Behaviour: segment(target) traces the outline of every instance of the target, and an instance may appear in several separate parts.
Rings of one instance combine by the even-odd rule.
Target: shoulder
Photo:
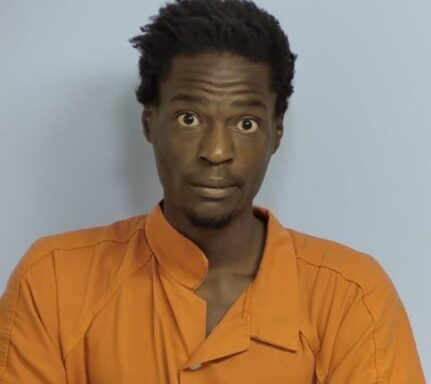
[[[147,215],[140,215],[127,218],[103,225],[78,229],[49,235],[38,238],[29,246],[17,265],[14,272],[23,275],[27,274],[34,270],[38,265],[45,264],[50,264],[49,259],[54,258],[63,261],[69,255],[68,259],[72,264],[74,259],[80,259],[81,262],[87,260],[93,259],[99,253],[112,247],[119,247],[126,245],[136,235],[144,230]]]
[[[321,338],[327,331],[329,322],[336,330],[348,313],[354,314],[358,327],[360,323],[370,329],[375,329],[381,324],[387,321],[387,317],[382,311],[383,307],[387,313],[399,313],[402,308],[402,304],[395,288],[390,278],[381,265],[373,256],[335,241],[288,229],[292,237],[297,261],[298,281],[302,303],[302,309],[305,323],[310,325],[317,332],[316,337]]]
[[[31,284],[31,289],[35,291],[46,285],[48,278],[52,285],[51,289],[57,291],[59,309],[68,313],[79,312],[84,299],[89,311],[107,292],[112,293],[121,283],[125,279],[150,259],[150,255],[144,233],[145,223],[147,215],[140,215],[131,217],[100,226],[84,228],[42,237],[36,240],[25,253],[11,275],[10,282],[24,279]]]
[[[288,229],[292,237],[297,261],[298,281],[301,299],[301,332],[309,343],[318,357],[316,363],[318,375],[323,378],[339,375],[352,378],[356,373],[361,375],[354,382],[381,382],[399,377],[408,382],[414,376],[414,382],[423,382],[420,364],[408,316],[396,289],[388,275],[378,261],[370,255],[337,242]]]
[[[4,324],[11,328],[18,300],[24,300],[22,286],[28,291],[28,296],[36,300],[33,304],[45,310],[44,314],[38,309],[45,322],[58,322],[60,334],[66,351],[74,343],[75,338],[69,335],[75,335],[82,326],[102,308],[102,303],[107,303],[120,287],[123,281],[149,261],[151,256],[147,246],[144,234],[146,215],[131,217],[100,226],[84,228],[42,237],[33,242],[22,257],[9,278],[6,289],[0,300],[0,320],[4,317]],[[53,320],[53,314],[58,314],[60,320]]]
[[[389,289],[392,285],[392,282],[380,263],[371,255],[336,241],[331,240],[308,234],[288,228],[286,228],[292,236],[299,271],[311,278],[333,277],[336,276],[348,283],[355,285],[365,294],[374,290],[376,286],[386,285]]]
[[[358,327],[362,326],[372,332],[376,329],[380,311],[379,307],[385,307],[389,301],[393,307],[393,301],[398,299],[391,281],[377,260],[370,255],[335,241],[288,229],[292,237],[297,261],[298,281],[301,299],[302,324],[303,334],[316,345],[322,346],[328,343],[332,343],[343,321],[350,316],[354,316],[354,321]]]

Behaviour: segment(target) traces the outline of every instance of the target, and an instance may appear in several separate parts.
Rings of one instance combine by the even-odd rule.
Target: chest
[[[250,277],[223,278],[223,280],[219,278],[208,279],[194,292],[200,297],[205,300],[207,304],[206,323],[206,337],[210,334],[213,329],[221,320],[229,309],[235,302],[241,294],[251,283],[253,279]]]
[[[212,339],[212,343],[200,348],[202,341],[202,332],[206,317],[207,333],[222,319],[225,313],[245,288],[251,283],[252,279],[240,278],[231,284],[221,281],[207,281],[199,287],[198,293],[207,299],[208,316],[204,316],[203,303],[192,293],[166,278],[143,279],[141,275],[136,274],[134,279],[129,280],[92,320],[88,327],[76,340],[76,344],[67,355],[65,363],[69,384],[88,384],[149,383],[172,384],[211,383],[235,383],[239,381],[250,384],[269,383],[273,384],[300,383],[315,384],[314,371],[315,357],[307,342],[301,342],[299,350],[294,353],[250,337],[246,350],[236,342],[238,334],[229,333]],[[204,364],[196,370],[183,369],[184,365],[198,351]]]

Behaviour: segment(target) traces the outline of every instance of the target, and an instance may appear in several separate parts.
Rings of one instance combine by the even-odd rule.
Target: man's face
[[[193,56],[175,56],[167,79],[160,84],[159,106],[145,106],[142,118],[145,136],[153,145],[159,177],[164,191],[164,206],[189,220],[192,225],[209,228],[220,228],[228,224],[232,218],[250,209],[263,180],[271,156],[278,148],[283,131],[281,118],[274,117],[276,94],[270,89],[270,66],[254,63],[241,57],[227,53],[207,53]],[[211,187],[232,186],[229,188],[203,188],[196,185]]]

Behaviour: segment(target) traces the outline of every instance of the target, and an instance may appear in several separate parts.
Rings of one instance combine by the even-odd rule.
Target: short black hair
[[[293,92],[293,82],[296,56],[290,49],[288,38],[281,28],[277,19],[248,0],[176,0],[161,7],[158,14],[150,18],[151,23],[139,28],[144,33],[129,39],[132,46],[140,51],[139,70],[141,81],[136,90],[137,100],[144,105],[149,104],[159,104],[159,85],[169,72],[174,57],[181,54],[190,55],[211,52],[228,52],[239,55],[254,62],[268,64],[271,69],[271,86],[277,96],[275,110],[276,116],[283,116],[288,106],[288,100]]]

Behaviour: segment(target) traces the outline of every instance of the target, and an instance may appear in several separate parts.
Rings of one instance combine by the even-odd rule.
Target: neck
[[[263,252],[266,235],[266,224],[263,218],[256,217],[251,206],[246,210],[235,216],[225,227],[217,229],[202,228],[191,225],[186,218],[178,214],[170,208],[169,204],[164,204],[163,211],[168,222],[178,231],[193,242],[203,251],[209,262],[209,274],[228,273],[237,273],[243,275],[255,276]]]

